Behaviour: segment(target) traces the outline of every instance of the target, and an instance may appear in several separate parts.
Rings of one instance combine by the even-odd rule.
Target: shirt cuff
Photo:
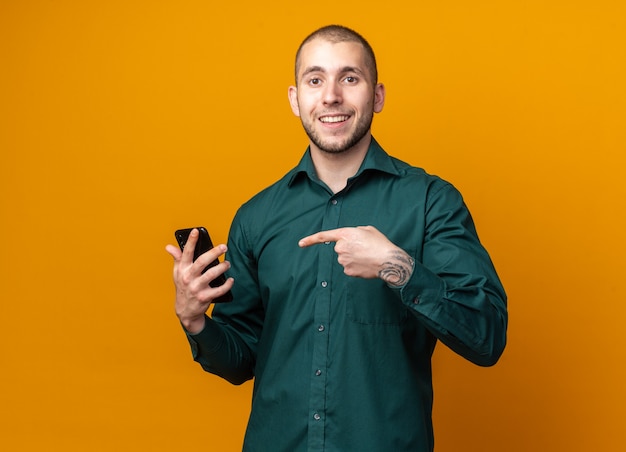
[[[205,315],[205,326],[200,332],[193,334],[189,332],[183,327],[185,333],[191,347],[192,354],[194,359],[197,358],[200,353],[205,354],[212,354],[219,348],[222,341],[222,333],[218,325],[212,319]]]
[[[400,290],[401,299],[406,306],[413,310],[426,314],[435,310],[445,295],[445,283],[441,278],[421,264],[416,262],[410,279]]]

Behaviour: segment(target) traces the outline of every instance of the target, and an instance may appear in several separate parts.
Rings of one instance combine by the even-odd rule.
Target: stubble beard
[[[302,117],[301,121],[304,129],[311,142],[321,151],[331,154],[337,154],[345,152],[352,148],[364,138],[370,129],[373,119],[373,111],[367,116],[363,116],[357,124],[356,128],[345,140],[337,142],[329,140],[323,140],[317,132],[311,123],[307,123]]]

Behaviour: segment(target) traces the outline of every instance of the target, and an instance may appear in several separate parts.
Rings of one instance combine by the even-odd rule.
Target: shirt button
[[[315,375],[318,376],[320,376],[322,373],[323,372],[319,369],[315,371]]]
[[[324,325],[319,325],[318,327],[318,331],[321,332],[323,332],[325,329]]]
[[[413,299],[413,303],[415,304],[419,304],[420,300],[419,301],[419,297],[417,297]]]
[[[321,418],[321,416],[317,413],[316,412],[313,416],[314,419],[316,420],[320,420]]]
[[[339,202],[335,199],[332,199],[331,202],[334,206],[335,205]]]
[[[322,287],[325,288],[327,287],[328,283],[326,281],[322,281],[321,284]]]
[[[328,245],[332,242],[328,241],[325,241],[324,244],[326,245]]]

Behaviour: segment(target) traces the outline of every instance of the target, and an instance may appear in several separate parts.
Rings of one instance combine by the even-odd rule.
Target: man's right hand
[[[230,263],[225,261],[209,269],[203,274],[202,272],[207,265],[225,253],[228,247],[222,244],[203,254],[193,263],[193,256],[198,237],[198,231],[194,229],[189,236],[187,243],[182,252],[179,248],[172,245],[167,245],[166,250],[174,259],[173,277],[176,290],[175,305],[175,312],[183,326],[189,333],[194,334],[198,333],[204,328],[206,312],[213,300],[227,293],[232,287],[234,283],[233,278],[228,278],[225,284],[215,288],[211,287],[209,283],[218,276],[230,268]]]

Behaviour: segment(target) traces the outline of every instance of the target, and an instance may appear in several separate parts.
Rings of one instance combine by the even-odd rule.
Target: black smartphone
[[[208,232],[204,227],[195,227],[199,232],[198,240],[195,246],[193,260],[194,261],[200,256],[214,247]],[[183,250],[191,232],[195,228],[186,228],[175,231],[175,238],[181,250]],[[220,274],[217,278],[210,282],[210,287],[218,287],[225,283],[226,281],[224,274]],[[216,303],[220,303],[232,301],[232,295],[230,291],[213,301]],[[212,267],[219,264],[219,260],[215,258],[203,271],[203,273]]]

